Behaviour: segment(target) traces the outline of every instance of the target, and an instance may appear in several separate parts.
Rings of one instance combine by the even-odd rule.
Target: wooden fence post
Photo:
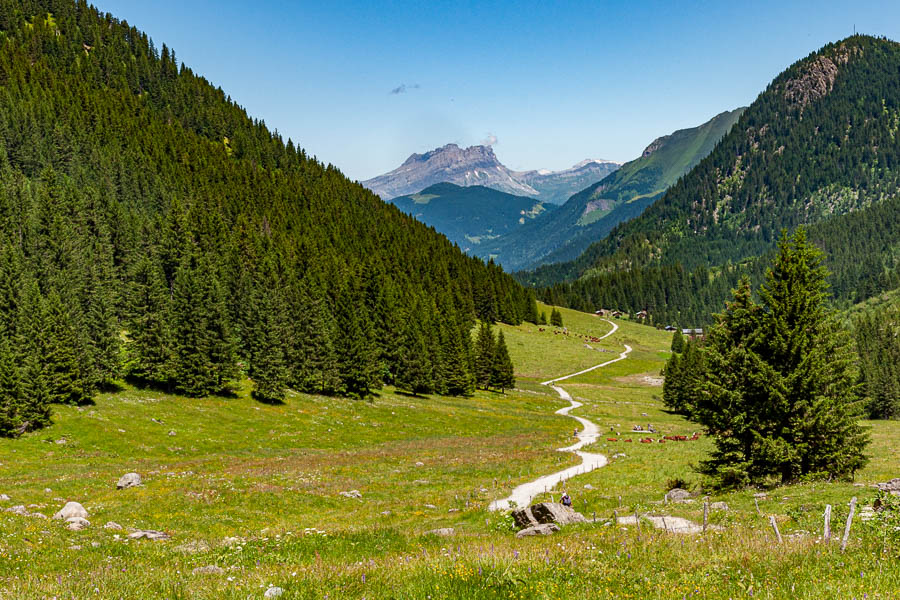
[[[830,541],[831,533],[831,520],[832,506],[828,504],[825,509],[824,518],[824,522],[823,537],[826,542]]]
[[[637,510],[636,509],[634,514],[637,526],[639,539],[641,539],[642,535],[642,530],[640,522],[640,518],[639,514]]]
[[[770,516],[769,519],[770,523],[774,530],[779,544],[781,544],[783,540],[779,530],[774,516]]]
[[[703,532],[705,532],[707,528],[708,522],[709,503],[707,500],[704,504],[703,523]]]
[[[857,498],[853,496],[850,503],[850,511],[846,522],[841,545],[841,551],[843,552],[847,545],[849,538],[849,534],[851,529],[852,521],[855,513]]]
[[[758,498],[754,497],[754,501],[756,509],[758,516],[762,516],[761,512],[759,508],[758,502]]]

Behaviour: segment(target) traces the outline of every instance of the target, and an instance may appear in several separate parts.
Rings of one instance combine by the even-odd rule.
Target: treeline
[[[833,295],[839,305],[854,303],[900,284],[896,246],[900,236],[900,146],[895,142],[900,129],[900,44],[867,36],[855,36],[828,46],[791,66],[770,84],[711,153],[639,217],[621,225],[571,263],[547,266],[518,276],[526,284],[545,288],[540,297],[586,310],[611,307],[631,312],[647,309],[661,322],[678,322],[701,325],[719,308],[744,273],[756,284],[761,283],[765,264],[771,259],[780,230],[810,224],[809,237],[826,252]],[[834,66],[834,81],[827,81],[827,93],[812,88],[815,74]]]
[[[221,91],[177,62],[170,48],[157,49],[146,35],[78,0],[0,1],[0,433],[20,433],[46,424],[52,402],[83,403],[121,377],[195,397],[226,391],[244,374],[254,380],[254,394],[263,401],[280,401],[288,388],[317,393],[365,396],[385,383],[409,387],[416,369],[428,369],[427,390],[447,394],[469,394],[476,372],[470,332],[477,321],[515,323],[538,320],[535,298],[498,267],[464,256],[457,247],[279,136],[250,118]]]
[[[900,306],[894,305],[880,309],[867,311],[855,319],[854,324],[861,371],[866,396],[868,400],[867,408],[870,417],[880,419],[900,419],[900,343]]]

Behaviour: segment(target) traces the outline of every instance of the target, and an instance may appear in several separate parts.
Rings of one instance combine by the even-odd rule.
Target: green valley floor
[[[846,550],[821,538],[824,505],[832,504],[834,539],[841,537],[851,496],[866,508],[877,494],[871,484],[900,476],[900,422],[872,422],[871,462],[853,483],[813,482],[770,490],[747,490],[708,498],[728,506],[711,512],[708,532],[690,535],[614,523],[613,515],[667,515],[702,522],[701,480],[693,469],[710,447],[709,440],[657,442],[661,436],[691,436],[700,428],[662,409],[660,372],[668,353],[670,334],[626,321],[609,337],[610,324],[594,316],[561,309],[566,328],[501,325],[517,372],[517,388],[504,394],[479,392],[472,398],[415,397],[386,388],[370,401],[290,394],[285,404],[274,406],[252,401],[247,388],[230,398],[190,399],[131,388],[101,396],[93,407],[56,407],[53,426],[18,440],[0,440],[0,509],[0,599],[62,598],[397,598],[900,598],[900,533],[876,519],[855,518]],[[581,462],[575,455],[555,450],[573,444],[573,419],[553,413],[568,404],[541,382],[615,359],[627,344],[633,349],[626,359],[558,383],[582,406],[571,412],[598,424],[601,438],[584,450],[608,456],[609,465],[571,479],[535,500],[548,500],[566,489],[589,522],[565,527],[554,536],[517,539],[508,514],[487,508],[518,485]],[[81,502],[89,513],[89,527],[74,532],[50,517],[68,501]],[[695,492],[689,503],[665,503],[664,494],[677,483]],[[116,481],[128,471],[142,475],[141,486],[116,490]],[[130,539],[131,530],[164,531],[168,540]],[[653,426],[657,434],[631,433],[634,425]],[[774,517],[784,540],[777,542],[769,517]],[[432,532],[453,527],[449,536]]]

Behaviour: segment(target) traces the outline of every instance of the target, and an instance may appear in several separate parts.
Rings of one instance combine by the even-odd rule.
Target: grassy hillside
[[[4,598],[261,598],[270,584],[284,588],[283,598],[683,598],[751,597],[792,598],[852,597],[891,598],[900,583],[894,555],[874,528],[856,521],[847,553],[817,540],[824,503],[835,505],[834,529],[839,531],[850,495],[869,504],[874,490],[849,484],[813,483],[770,491],[757,516],[751,490],[711,499],[728,502],[729,511],[713,511],[710,521],[726,529],[688,538],[651,529],[608,525],[612,513],[651,512],[702,520],[701,503],[665,506],[660,502],[671,480],[683,479],[692,487],[700,483],[691,469],[708,446],[707,441],[659,444],[625,443],[631,425],[652,423],[665,434],[689,434],[697,427],[661,410],[659,376],[669,341],[668,334],[630,322],[589,350],[577,335],[604,335],[611,327],[595,316],[561,309],[568,336],[528,326],[501,326],[521,375],[517,390],[505,395],[480,393],[470,400],[402,395],[387,389],[371,402],[290,393],[284,406],[254,403],[243,388],[234,397],[193,400],[128,388],[100,396],[94,406],[60,408],[51,427],[18,440],[0,440],[0,492],[12,497],[3,507],[19,504],[50,515],[67,500],[80,500],[91,513],[89,529],[69,532],[60,522],[0,512],[0,586]],[[628,359],[562,384],[585,405],[579,411],[619,440],[598,442],[595,452],[626,454],[605,467],[567,482],[577,508],[598,522],[566,527],[552,538],[516,539],[503,516],[484,510],[491,500],[505,496],[513,486],[575,461],[553,449],[570,443],[573,420],[552,414],[563,402],[536,381],[606,360],[626,342],[635,349]],[[882,481],[896,474],[900,433],[898,423],[873,423],[873,460],[858,481]],[[172,536],[165,541],[125,540],[128,532],[103,529],[108,520],[128,527],[163,530]],[[144,486],[116,491],[116,479],[128,470],[142,473]],[[775,515],[786,541],[776,545],[766,517]],[[456,528],[448,539],[424,533],[439,526]],[[194,573],[194,568],[220,566],[222,573]],[[362,498],[345,498],[338,492],[358,489]]]
[[[681,130],[657,139],[648,146],[641,157],[627,163],[611,174],[570,197],[563,206],[512,232],[483,244],[474,252],[479,256],[493,258],[509,269],[533,268],[541,264],[573,260],[591,244],[603,238],[618,224],[636,217],[681,177],[712,151],[716,144],[730,129],[744,109],[737,109],[722,113],[700,126]]]
[[[429,187],[416,194],[394,198],[390,202],[404,212],[442,233],[464,251],[470,253],[481,244],[517,229],[527,222],[556,207],[530,198],[509,194],[482,186],[463,187],[449,183],[440,183]]]

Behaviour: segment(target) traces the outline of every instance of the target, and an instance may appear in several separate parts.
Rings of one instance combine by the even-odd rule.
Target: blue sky
[[[636,157],[651,140],[677,129],[698,125],[722,111],[749,104],[782,69],[825,44],[858,31],[900,40],[900,3],[893,1],[622,2],[298,2],[267,0],[93,0],[98,7],[146,31],[160,48],[163,42],[175,49],[177,58],[221,87],[251,113],[325,162],[335,164],[353,179],[366,179],[396,167],[412,152],[422,152],[450,142],[471,146],[495,136],[495,152],[502,162],[513,169],[565,168],[587,157],[626,161]]]

